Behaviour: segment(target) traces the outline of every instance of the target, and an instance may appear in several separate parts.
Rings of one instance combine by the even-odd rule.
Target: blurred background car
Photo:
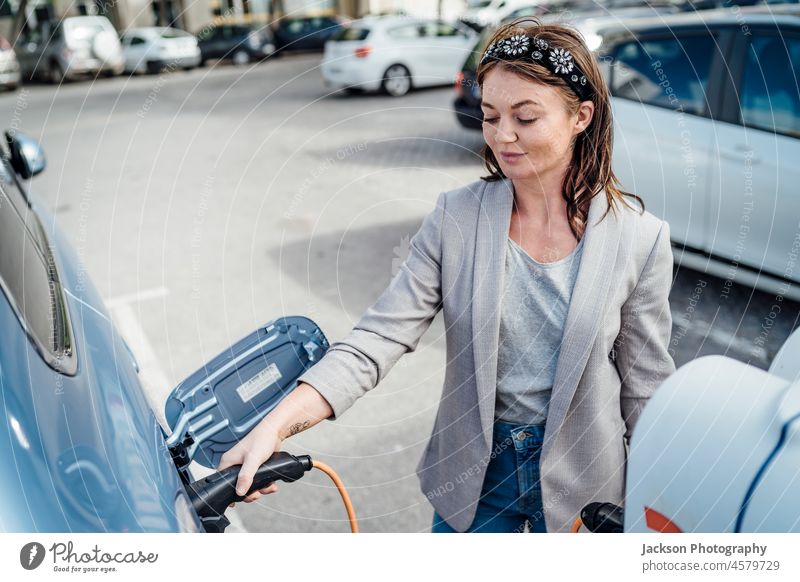
[[[341,31],[349,21],[339,16],[318,16],[314,17],[290,18],[282,18],[274,30],[276,51],[323,51],[325,43]]]
[[[269,27],[247,24],[222,24],[204,29],[198,36],[198,42],[201,53],[201,65],[212,59],[230,60],[237,65],[245,65],[253,61],[261,61],[275,52],[275,43],[273,34]]]
[[[201,54],[197,39],[191,34],[185,31],[168,27],[147,27],[130,29],[121,36],[126,72],[144,72],[155,73],[167,68],[171,70],[178,69],[189,70],[196,67],[200,64]]]
[[[17,88],[21,80],[19,63],[15,53],[10,43],[4,37],[0,36],[0,87],[10,90]]]
[[[64,19],[55,23],[46,22],[37,28],[24,31],[17,42],[16,49],[23,79],[41,78],[56,84],[82,76],[95,75],[111,76],[120,74],[124,68],[124,59],[120,42],[116,31],[110,21],[102,16],[77,16]]]
[[[433,19],[421,19],[406,17],[380,17],[363,19],[354,22],[326,43],[321,70],[326,85],[351,90],[382,90],[392,96],[403,96],[414,88],[451,84],[465,57],[471,50],[478,34],[466,26]]]
[[[539,3],[534,0],[467,0],[467,8],[460,18],[461,22],[469,26],[479,32],[488,26],[495,26],[513,11],[519,8],[527,8],[535,5]]]

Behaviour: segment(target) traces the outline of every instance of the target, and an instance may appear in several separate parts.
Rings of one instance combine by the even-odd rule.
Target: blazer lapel
[[[476,230],[476,242],[473,279],[472,325],[473,331],[473,349],[479,410],[483,432],[487,445],[491,447],[494,418],[498,342],[500,318],[500,300],[504,281],[506,240],[508,236],[513,202],[513,186],[509,179],[493,182],[487,182],[481,194]]]
[[[619,222],[612,210],[601,222],[597,223],[609,207],[605,191],[601,190],[592,200],[589,211],[582,258],[570,301],[556,369],[546,425],[542,456],[546,455],[553,443],[565,418],[584,370],[600,326],[613,276],[620,242]]]
[[[610,286],[619,245],[619,229],[615,215],[611,212],[597,225],[609,205],[602,190],[592,200],[589,211],[582,258],[568,310],[564,334],[562,339],[546,426],[542,456],[547,453],[563,422],[586,364],[599,328],[602,312]],[[473,284],[472,324],[473,330],[473,349],[479,412],[486,445],[491,446],[494,418],[501,298],[504,283],[506,247],[513,204],[513,184],[507,180],[486,183],[481,194],[477,223]]]

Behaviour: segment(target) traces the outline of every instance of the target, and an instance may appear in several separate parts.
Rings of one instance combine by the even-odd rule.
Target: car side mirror
[[[5,135],[10,154],[10,163],[17,174],[24,179],[29,179],[43,171],[46,166],[46,161],[43,149],[37,140],[20,132],[6,130]]]

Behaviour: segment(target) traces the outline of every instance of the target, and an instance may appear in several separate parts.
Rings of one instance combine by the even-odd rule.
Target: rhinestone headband
[[[481,61],[481,65],[491,60],[501,60],[510,61],[528,59],[546,66],[550,71],[564,80],[581,100],[587,100],[589,93],[589,87],[585,75],[580,71],[568,50],[556,47],[551,47],[547,40],[537,38],[533,39],[523,34],[517,34],[512,36],[492,42],[485,52]]]

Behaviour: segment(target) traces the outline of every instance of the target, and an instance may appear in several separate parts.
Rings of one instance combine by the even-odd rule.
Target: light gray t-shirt
[[[568,309],[582,254],[583,237],[570,255],[552,263],[538,263],[509,237],[506,257],[504,290],[501,303],[495,419],[518,424],[544,424],[546,420],[559,352]]]

